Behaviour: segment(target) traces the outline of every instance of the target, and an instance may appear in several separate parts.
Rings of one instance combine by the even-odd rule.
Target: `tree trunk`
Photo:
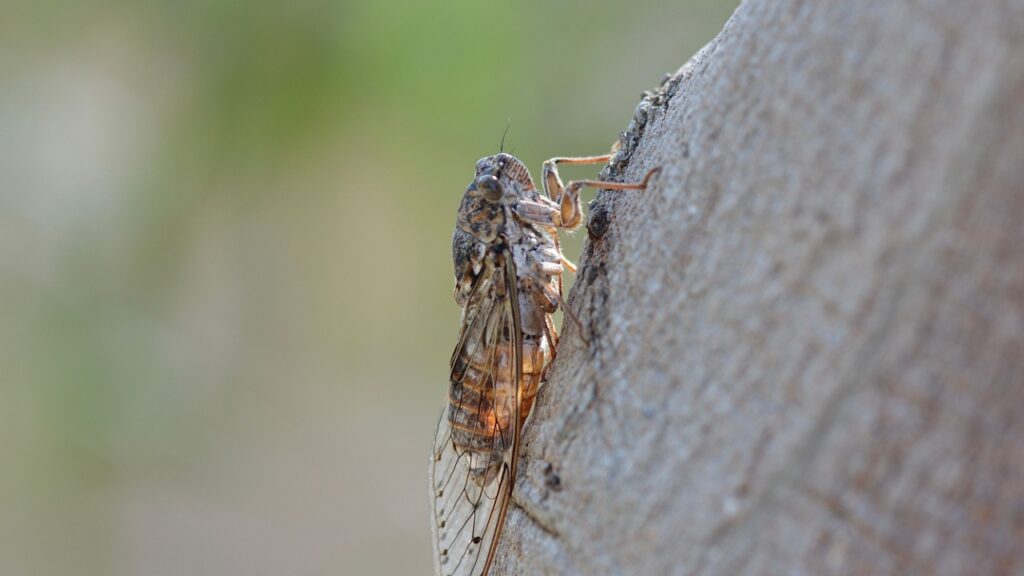
[[[496,574],[1023,574],[1024,570],[1024,48],[1024,2],[1007,0],[843,1],[747,0],[714,41],[639,105],[607,177],[636,180],[655,165],[663,169],[646,192],[603,192],[590,209],[589,236],[569,305],[582,321],[585,336],[569,322],[554,364],[526,428],[521,470],[496,564]]]

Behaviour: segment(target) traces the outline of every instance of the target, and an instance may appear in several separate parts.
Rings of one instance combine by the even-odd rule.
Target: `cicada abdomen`
[[[550,358],[551,346],[545,335],[525,335],[523,339],[521,380],[517,386],[514,375],[516,359],[513,342],[508,330],[494,330],[490,334],[495,340],[474,343],[470,341],[454,360],[448,399],[447,418],[452,430],[452,439],[455,449],[467,453],[472,463],[469,473],[472,481],[482,485],[492,481],[505,459],[506,454],[511,448],[513,418],[518,412],[520,426],[524,423],[532,408],[544,368]]]
[[[552,357],[553,347],[546,332],[534,333],[533,325],[549,326],[543,311],[519,294],[513,279],[515,268],[502,252],[489,252],[467,300],[459,342],[451,360],[451,374],[447,403],[435,441],[431,475],[434,504],[435,561],[438,573],[447,576],[473,576],[484,574],[491,562],[511,492],[511,483],[514,476],[519,432],[531,410],[546,366]]]

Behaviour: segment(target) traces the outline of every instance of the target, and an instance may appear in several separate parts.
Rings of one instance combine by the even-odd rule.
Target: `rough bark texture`
[[[590,334],[586,345],[571,323],[526,431],[523,464],[495,573],[511,574],[1024,574],[1024,2],[1005,0],[844,1],[747,0],[712,43],[638,108],[614,170],[607,175],[635,180],[656,165],[664,170],[647,192],[603,193],[591,209],[590,236],[569,301]]]

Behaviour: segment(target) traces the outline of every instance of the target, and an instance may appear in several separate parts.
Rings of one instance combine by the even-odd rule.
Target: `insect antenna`
[[[503,152],[504,148],[504,142],[510,127],[511,123],[511,118],[507,119],[507,124],[502,136],[500,144],[499,153]]]

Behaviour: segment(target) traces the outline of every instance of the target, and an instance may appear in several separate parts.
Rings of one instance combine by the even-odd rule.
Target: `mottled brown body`
[[[585,185],[613,189],[639,189],[647,185],[578,181],[563,185],[557,173],[557,163],[604,163],[609,157],[555,158],[544,163],[543,194],[536,188],[524,164],[507,153],[481,158],[476,167],[476,173],[460,204],[452,244],[455,273],[455,300],[462,308],[462,327],[453,356],[446,405],[435,437],[430,473],[434,510],[435,572],[447,576],[485,576],[489,570],[511,496],[518,457],[520,431],[530,413],[547,367],[554,357],[558,337],[550,316],[562,305],[567,317],[574,318],[562,301],[562,272],[572,265],[561,255],[557,229],[577,227],[581,220],[579,189]]]
[[[453,237],[453,258],[456,269],[456,301],[464,306],[464,316],[481,316],[483,306],[489,307],[480,333],[472,332],[453,357],[447,415],[455,448],[472,455],[471,478],[477,482],[485,482],[494,476],[511,447],[513,411],[519,413],[519,426],[524,423],[532,406],[544,368],[551,359],[554,334],[548,316],[558,303],[538,300],[537,295],[543,285],[552,292],[560,290],[560,256],[555,231],[519,219],[515,211],[520,201],[543,201],[524,165],[510,155],[500,154],[482,160],[477,166],[477,178],[464,195]],[[515,281],[519,304],[519,325],[497,325],[503,318],[500,311],[508,309],[509,283]],[[479,179],[493,176],[501,191],[498,201],[489,200]],[[522,336],[522,365],[520,381],[516,383],[514,339],[517,330]],[[509,278],[505,258],[513,259],[516,278]]]
[[[512,403],[516,388],[509,371],[499,370],[497,375],[487,372],[492,358],[496,358],[497,364],[511,366],[515,357],[511,342],[501,342],[492,346],[475,348],[473,352],[460,355],[453,369],[457,377],[452,380],[449,392],[447,417],[452,428],[452,439],[456,448],[479,456],[470,472],[473,482],[484,483],[494,476],[503,463],[505,454],[511,447],[510,443],[512,436],[510,429],[513,417]],[[524,359],[519,404],[519,425],[523,424],[531,411],[544,369],[551,357],[551,347],[546,337],[524,338]]]

